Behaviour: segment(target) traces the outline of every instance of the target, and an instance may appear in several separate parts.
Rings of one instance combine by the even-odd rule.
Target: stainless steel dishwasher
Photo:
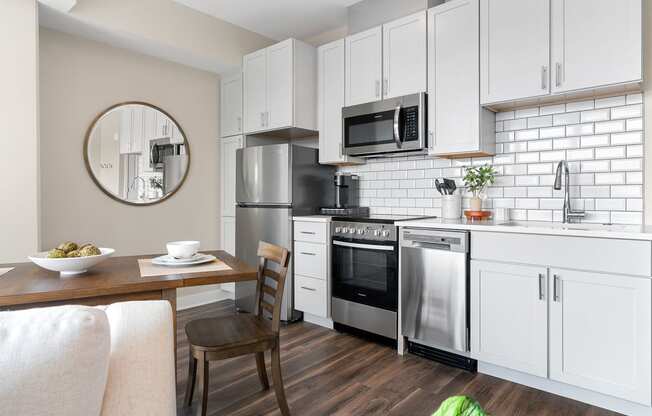
[[[410,228],[402,228],[400,236],[401,304],[401,321],[402,335],[408,338],[408,350],[415,353],[460,367],[475,370],[475,361],[468,358],[469,344],[469,274],[469,233],[465,232]]]

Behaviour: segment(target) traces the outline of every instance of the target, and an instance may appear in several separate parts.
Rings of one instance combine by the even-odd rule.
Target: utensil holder
[[[455,194],[451,195],[442,195],[442,219],[458,219],[461,217],[462,199],[460,194]]]

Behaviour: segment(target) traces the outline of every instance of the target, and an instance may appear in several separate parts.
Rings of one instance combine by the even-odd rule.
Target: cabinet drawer
[[[326,244],[328,243],[328,229],[329,223],[295,221],[294,226],[294,237],[295,241],[302,241]]]
[[[295,256],[295,269],[296,273],[302,275],[320,279],[326,280],[327,276],[327,256],[326,245],[296,241],[294,244]]]
[[[652,257],[652,247],[649,241],[628,240],[584,237],[537,235],[487,232],[471,232],[471,255],[472,259],[558,267],[573,269],[650,277],[651,273]]]
[[[295,275],[295,309],[318,316],[328,318],[328,300],[327,285],[326,281],[303,276],[299,275]]]

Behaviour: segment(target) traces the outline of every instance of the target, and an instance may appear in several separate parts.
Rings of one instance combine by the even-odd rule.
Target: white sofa
[[[100,416],[152,415],[163,416],[176,414],[175,368],[171,306],[166,300],[118,303],[101,307],[63,306],[0,313],[0,415]]]

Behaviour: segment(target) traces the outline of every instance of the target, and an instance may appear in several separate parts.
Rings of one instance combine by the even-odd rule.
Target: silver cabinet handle
[[[314,235],[316,234],[315,232],[301,231],[299,232],[302,234]]]
[[[375,94],[376,98],[379,98],[380,96],[380,82],[381,81],[377,80],[375,82]]]
[[[386,96],[390,93],[388,93],[389,85],[388,79],[384,79],[383,82],[383,96],[387,97]]]
[[[556,65],[556,87],[560,87],[561,85],[561,70],[562,68],[561,63],[557,62]]]
[[[430,150],[431,149],[435,146],[435,137],[433,131],[429,130],[428,133],[428,141],[427,146]]]
[[[543,90],[547,90],[548,78],[548,67],[546,66],[542,66],[541,69],[541,87]]]
[[[539,299],[541,300],[545,300],[544,285],[545,280],[545,276],[542,274],[540,274],[538,275],[539,281],[538,280],[539,286]]]
[[[312,292],[316,291],[316,289],[307,287],[305,286],[301,286],[301,288],[309,291],[314,291]]]
[[[238,132],[241,132],[242,130],[242,117],[237,117],[237,126]]]
[[[261,127],[264,127],[265,126],[264,122],[265,124],[265,114],[266,113],[262,112],[260,114],[261,119],[260,120]]]
[[[558,301],[560,300],[560,296],[558,292],[558,291],[560,284],[559,279],[560,281],[559,276],[555,274],[554,276],[553,274],[553,301],[557,302]]]
[[[316,256],[316,254],[315,253],[305,252],[301,252],[299,253],[303,255]]]

